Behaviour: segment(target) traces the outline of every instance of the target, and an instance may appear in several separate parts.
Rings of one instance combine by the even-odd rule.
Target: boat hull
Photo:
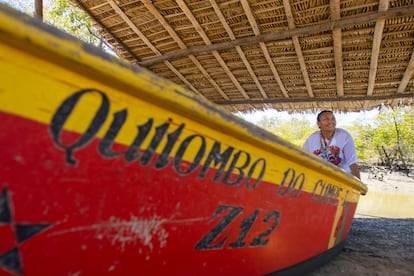
[[[238,119],[178,86],[160,78],[143,69],[125,64],[36,21],[1,6],[0,63],[0,122],[1,167],[0,186],[0,234],[3,238],[0,244],[0,275],[57,275],[64,274],[101,275],[162,274],[185,275],[263,275],[289,269],[341,246],[349,232],[359,197],[366,189],[364,185],[341,170],[262,130]]]

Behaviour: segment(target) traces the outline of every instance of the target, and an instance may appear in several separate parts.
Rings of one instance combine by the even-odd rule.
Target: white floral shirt
[[[323,138],[319,130],[310,135],[303,145],[303,149],[313,153],[330,162],[344,169],[348,172],[351,173],[349,166],[357,162],[357,156],[354,142],[352,137],[349,132],[345,130],[340,128],[336,128],[334,135],[330,141],[322,141]]]

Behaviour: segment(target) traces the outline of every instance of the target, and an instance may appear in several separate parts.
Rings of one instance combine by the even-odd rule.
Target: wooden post
[[[43,0],[35,0],[35,17],[43,21]]]

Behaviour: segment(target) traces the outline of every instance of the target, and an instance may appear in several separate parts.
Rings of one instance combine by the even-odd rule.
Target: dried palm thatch
[[[414,82],[412,78],[414,67],[414,0],[268,0],[99,0],[70,0],[90,15],[106,41],[111,44],[118,55],[129,62],[145,67],[157,74],[185,87],[194,93],[200,95],[230,111],[242,111],[269,108],[294,112],[328,109],[343,111],[369,110],[383,105],[412,105],[414,101]]]

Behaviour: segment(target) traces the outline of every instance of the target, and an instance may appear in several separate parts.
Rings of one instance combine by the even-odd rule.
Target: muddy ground
[[[364,275],[414,275],[414,217],[402,218],[395,218],[376,216],[372,216],[357,213],[345,246],[342,252],[335,258],[309,275],[314,276],[349,275],[355,276]],[[386,191],[393,191],[397,193],[414,194],[414,176],[401,173],[387,173],[382,179],[378,178],[367,172],[364,172],[361,177],[363,182],[368,185],[369,190]]]

